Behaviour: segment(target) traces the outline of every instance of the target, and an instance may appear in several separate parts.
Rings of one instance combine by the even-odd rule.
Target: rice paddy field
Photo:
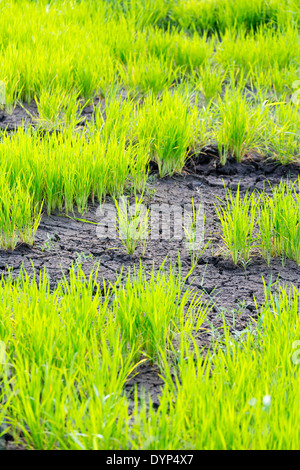
[[[300,0],[0,0],[0,450],[107,450],[114,451],[279,450],[300,449]]]

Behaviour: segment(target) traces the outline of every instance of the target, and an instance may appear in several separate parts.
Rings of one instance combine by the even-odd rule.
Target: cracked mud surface
[[[248,325],[251,318],[257,318],[254,295],[259,306],[264,299],[264,287],[262,277],[267,284],[270,280],[300,286],[300,267],[293,261],[287,260],[284,266],[281,259],[273,259],[269,268],[258,254],[246,268],[237,266],[220,254],[221,241],[220,228],[213,204],[224,198],[224,186],[235,190],[240,182],[241,190],[262,190],[264,185],[269,192],[268,181],[273,185],[278,184],[282,178],[294,180],[298,179],[300,166],[296,164],[284,166],[276,165],[254,156],[239,164],[230,159],[224,167],[219,167],[214,147],[207,147],[204,151],[188,163],[184,173],[180,176],[157,179],[151,184],[151,191],[146,198],[148,204],[183,205],[191,203],[192,196],[197,203],[202,200],[206,214],[206,237],[213,237],[213,251],[209,246],[186,284],[203,293],[203,300],[215,302],[207,318],[215,328],[222,326],[221,311],[225,314],[226,320],[237,330],[242,330]],[[18,275],[22,263],[28,272],[32,272],[32,261],[37,272],[45,267],[49,275],[52,289],[63,273],[67,276],[73,262],[79,261],[78,254],[80,254],[84,272],[89,273],[94,263],[100,260],[99,282],[108,281],[114,282],[123,268],[122,276],[126,276],[128,269],[139,265],[139,250],[132,257],[126,254],[119,240],[100,240],[96,233],[96,225],[82,222],[68,217],[53,214],[50,216],[44,215],[32,247],[21,244],[14,252],[0,251],[0,274],[6,275],[8,268],[13,268],[13,277]],[[189,272],[190,266],[186,251],[184,240],[150,240],[145,255],[142,259],[143,266],[150,271],[153,263],[157,269],[168,255],[176,262],[179,251],[181,256],[183,276]],[[163,383],[156,370],[145,364],[140,367],[139,374],[127,384],[126,389],[130,395],[133,384],[141,385],[150,394],[156,406],[159,401],[159,390]],[[98,224],[97,207],[90,205],[87,213],[83,215],[75,214],[75,216]],[[200,345],[207,346],[211,343],[212,332],[208,331],[199,338]]]

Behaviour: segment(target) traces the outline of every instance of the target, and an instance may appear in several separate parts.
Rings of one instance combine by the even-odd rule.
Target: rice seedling
[[[3,338],[13,331],[7,350],[7,356],[10,363],[14,390],[20,390],[14,395],[7,382],[4,386],[8,397],[14,396],[6,415],[7,424],[12,427],[16,440],[20,431],[29,448],[42,449],[65,448],[104,448],[117,446],[113,438],[117,438],[116,429],[124,447],[128,416],[126,401],[121,396],[121,391],[127,377],[134,368],[131,358],[133,353],[129,351],[125,354],[124,346],[108,308],[111,291],[105,288],[105,298],[101,298],[96,268],[87,279],[81,269],[70,271],[70,281],[64,280],[54,292],[50,292],[47,276],[30,279],[24,271],[15,284],[10,281],[1,284],[1,301],[7,312],[2,321]]]
[[[118,283],[114,286],[115,297],[113,310],[118,323],[121,327],[122,335],[129,347],[137,351],[136,361],[140,359],[142,354],[152,362],[159,359],[159,350],[173,351],[172,340],[178,345],[183,337],[187,340],[194,333],[198,333],[210,307],[201,301],[201,294],[197,295],[193,290],[184,288],[186,280],[181,276],[180,267],[177,275],[171,265],[169,274],[165,270],[165,261],[156,273],[154,267],[148,276],[141,264],[138,273],[129,273],[124,284]]]
[[[174,440],[178,448],[241,449],[272,449],[297,448],[299,444],[299,433],[296,425],[299,414],[298,404],[299,346],[294,344],[299,336],[299,289],[282,286],[277,294],[272,294],[266,287],[264,304],[259,310],[259,319],[254,328],[246,331],[237,339],[229,333],[229,327],[224,328],[225,337],[222,342],[216,343],[211,355],[204,360],[198,347],[194,342],[194,354],[188,354],[188,347],[182,350],[183,360],[178,362],[177,370],[165,363],[167,385],[164,389],[160,407],[157,413],[150,415],[154,418],[150,425],[145,418],[144,409],[139,416],[135,413],[139,429],[135,428],[136,434],[144,436],[143,444],[148,448],[164,448]],[[149,434],[156,437],[150,442],[146,440]],[[167,419],[169,425],[163,426]],[[167,431],[167,440],[163,438]]]
[[[150,58],[144,55],[141,57],[129,57],[126,67],[121,66],[119,72],[122,81],[130,92],[134,94],[146,94],[151,90],[155,94],[170,87],[179,74],[179,69],[174,70],[170,63],[160,58],[150,57]]]
[[[219,149],[223,148],[220,158],[223,165],[226,161],[229,150],[237,161],[241,162],[247,151],[259,147],[261,143],[261,134],[263,127],[263,112],[264,108],[260,108],[254,109],[249,106],[239,92],[229,92],[227,87],[225,94],[224,102],[219,96],[218,103],[218,108],[220,115],[220,122],[215,132],[217,142]]]
[[[94,131],[88,140],[83,133],[73,133],[71,129],[57,134],[49,134],[41,136],[39,132],[32,133],[28,130],[20,130],[14,135],[4,133],[0,145],[1,149],[0,162],[12,187],[20,177],[25,187],[29,185],[35,202],[39,203],[44,200],[49,214],[56,209],[67,212],[72,211],[75,205],[82,214],[86,209],[89,198],[100,201],[107,195],[117,197],[125,191],[131,184],[131,192],[135,187],[137,192],[142,191],[147,173],[148,151],[147,146],[127,143],[126,138],[128,126],[126,125],[118,140],[105,132]]]
[[[251,257],[255,243],[255,237],[254,232],[257,200],[256,202],[254,195],[247,192],[244,197],[240,193],[240,186],[238,186],[235,196],[234,196],[232,191],[228,189],[224,186],[225,192],[225,201],[224,206],[220,205],[219,206],[215,205],[217,214],[221,223],[222,231],[222,240],[223,240],[227,250],[231,257],[234,264],[236,264],[240,261],[247,262]]]
[[[268,197],[263,193],[260,200],[261,204],[260,203],[257,208],[258,213],[257,216],[257,221],[259,232],[259,247],[261,251],[263,257],[266,261],[269,267],[271,262],[271,257],[276,255],[281,254],[281,249],[274,244],[275,228],[274,217],[275,219],[275,213],[274,200]]]
[[[266,151],[274,158],[279,160],[283,164],[291,162],[299,161],[300,136],[299,129],[300,115],[297,106],[290,102],[286,103],[282,102],[271,107],[270,118],[267,122],[267,130],[264,138]]]
[[[216,208],[222,227],[223,233],[222,238],[235,263],[248,261],[254,249],[258,249],[269,266],[273,257],[282,256],[294,260],[299,264],[299,254],[300,250],[299,233],[299,186],[296,190],[296,183],[283,182],[278,186],[273,187],[271,196],[264,191],[257,198],[254,193],[250,194],[246,193],[242,200],[238,188],[235,199],[230,191],[226,190],[226,202],[224,207]],[[258,234],[253,235],[256,229]]]
[[[39,226],[42,214],[42,205],[35,205],[28,188],[23,188],[19,179],[14,186],[10,188],[5,175],[1,175],[0,210],[0,245],[3,250],[13,250],[18,243],[23,243],[33,244],[35,234]]]
[[[187,213],[184,228],[186,239],[186,244],[187,250],[189,254],[192,268],[196,266],[199,260],[202,256],[204,252],[211,242],[210,239],[204,246],[205,230],[205,220],[206,216],[201,202],[196,208],[193,197],[192,199],[191,214]]]
[[[143,195],[139,197],[135,196],[134,204],[129,206],[128,199],[123,195],[118,202],[115,198],[115,204],[117,212],[117,224],[116,228],[120,239],[128,254],[132,255],[135,251],[138,245],[140,245],[143,257],[146,251],[148,236],[150,231],[149,226],[149,211],[143,203]]]
[[[227,73],[228,72],[221,67],[217,67],[215,64],[211,64],[207,61],[200,67],[199,72],[197,70],[192,79],[195,85],[196,89],[200,90],[204,97],[207,105],[209,103],[221,94],[223,85],[226,79]]]
[[[195,33],[188,36],[182,33],[176,34],[175,31],[172,35],[172,42],[168,46],[168,51],[166,55],[172,58],[177,66],[185,68],[187,72],[192,74],[199,69],[203,68],[213,54],[214,46],[214,41],[210,41],[205,33],[201,36]]]
[[[13,112],[21,95],[22,90],[18,88],[19,77],[17,75],[0,81],[0,109],[5,110],[10,116]]]
[[[78,101],[79,97],[78,93],[70,93],[70,91],[65,90],[61,87],[57,87],[53,84],[49,89],[42,90],[38,100],[36,99],[38,114],[34,119],[38,127],[47,130],[53,130],[60,129],[64,127],[69,127],[73,128],[82,122],[83,118],[79,116],[85,106],[80,106]]]
[[[140,142],[150,141],[150,148],[152,159],[158,164],[159,173],[161,177],[174,174],[181,171],[186,161],[188,148],[192,145],[195,133],[197,120],[197,114],[196,107],[190,109],[187,99],[182,96],[180,92],[172,93],[167,91],[162,94],[160,101],[155,100],[153,94],[146,100],[143,109],[138,117],[137,126],[137,137]]]
[[[273,243],[273,249],[276,253],[280,254],[284,253],[287,258],[295,260],[299,266],[300,260],[300,241],[299,237],[300,233],[299,220],[299,180],[298,183],[298,192],[296,189],[296,183],[281,183],[279,186],[272,189],[272,194],[273,204],[271,203],[273,214],[273,228],[274,232]]]
[[[50,292],[48,278],[31,279],[24,273],[15,284],[9,279],[1,281],[0,287],[3,316],[0,325],[13,380],[2,379],[7,402],[1,409],[2,418],[17,441],[20,430],[28,448],[41,449],[136,449],[197,448],[226,449],[299,448],[299,434],[295,429],[298,418],[298,351],[295,345],[299,336],[299,289],[282,286],[275,295],[265,285],[265,300],[254,328],[245,330],[239,337],[232,336],[225,324],[222,342],[216,342],[212,351],[204,360],[198,347],[189,334],[200,329],[205,315],[205,306],[195,300],[192,304],[199,313],[197,324],[193,313],[183,314],[184,306],[188,306],[194,294],[190,291],[180,298],[184,282],[172,269],[170,277],[166,276],[163,269],[157,273],[152,272],[149,280],[145,272],[141,271],[135,276],[129,274],[124,284],[119,280],[114,287],[105,287],[105,296],[101,296],[96,271],[87,278],[81,270],[71,272],[70,282],[64,279],[55,292]],[[159,360],[165,381],[159,408],[155,412],[151,401],[139,403],[136,397],[133,413],[129,413],[128,402],[121,389],[139,357],[138,351],[146,353],[149,358]],[[177,345],[166,351],[165,342],[177,338]],[[170,351],[178,352],[177,361],[169,362]],[[158,303],[157,299],[161,294],[164,301]],[[115,296],[110,308],[111,295]]]

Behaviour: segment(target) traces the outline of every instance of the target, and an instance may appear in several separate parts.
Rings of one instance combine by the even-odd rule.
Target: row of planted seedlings
[[[165,272],[164,266],[147,274],[142,267],[111,286],[99,279],[97,269],[87,278],[80,267],[71,271],[69,281],[63,279],[52,292],[46,273],[31,278],[23,271],[15,282],[10,278],[0,280],[1,321],[0,326],[0,433],[10,433],[18,444],[30,449],[196,449],[270,449],[299,448],[300,437],[299,430],[299,338],[300,332],[299,309],[300,289],[281,286],[274,295],[270,285],[265,285],[265,301],[261,308],[257,307],[258,318],[236,337],[225,324],[222,332],[204,357],[197,341],[209,308],[185,282],[176,266]],[[136,389],[133,402],[123,392],[127,379],[138,372],[137,366],[145,359],[158,364],[164,381],[158,408],[153,405],[151,397]]]
[[[140,107],[134,100],[122,100],[116,90],[111,90],[111,95],[107,100],[105,111],[105,119],[100,105],[96,110],[92,122],[82,129],[76,129],[74,123],[53,134],[41,134],[39,130],[20,129],[13,135],[4,132],[0,143],[1,183],[1,247],[13,249],[18,242],[32,243],[34,234],[40,221],[41,209],[43,201],[49,215],[55,209],[68,213],[76,207],[81,213],[87,209],[89,200],[101,202],[109,195],[116,197],[123,193],[141,192],[145,189],[150,158],[156,162],[161,177],[182,171],[187,158],[188,148],[200,149],[209,139],[208,128],[213,125],[212,116],[214,116],[217,134],[220,124],[227,139],[220,148],[221,163],[225,163],[229,151],[233,153],[237,160],[241,160],[246,152],[256,140],[253,129],[259,127],[263,114],[257,111],[249,119],[258,119],[255,125],[247,119],[248,112],[242,97],[240,101],[228,93],[226,105],[223,110],[223,117],[219,123],[218,113],[208,116],[210,108],[198,108],[197,101],[192,105],[185,93],[185,87],[172,93],[168,91],[162,94],[159,101],[152,93],[148,96]],[[298,114],[296,108],[286,104],[284,121]],[[292,138],[293,153],[297,146],[297,139],[293,138],[293,133],[287,132]],[[235,116],[231,115],[229,120],[225,119],[231,109]]]
[[[236,15],[234,20],[227,23],[224,11],[217,27],[216,20],[217,3],[181,2],[180,30],[156,27],[157,17],[171,9],[173,18],[178,7],[177,0],[174,5],[158,3],[155,14],[147,8],[139,6],[137,16],[133,18],[115,4],[107,8],[107,2],[98,2],[96,8],[93,2],[77,3],[75,8],[66,2],[62,11],[51,5],[46,9],[40,4],[34,5],[28,1],[16,2],[11,0],[1,8],[0,26],[4,37],[0,38],[2,67],[0,79],[6,86],[6,105],[11,111],[18,99],[29,101],[42,96],[42,102],[53,84],[62,90],[60,96],[75,92],[86,100],[106,93],[107,87],[120,81],[129,92],[147,93],[151,89],[155,92],[161,92],[183,76],[200,88],[207,101],[219,95],[230,67],[234,62],[238,74],[250,75],[248,84],[254,83],[253,90],[269,89],[278,99],[282,92],[291,92],[293,82],[298,79],[298,63],[299,55],[297,45],[299,41],[297,23],[299,16],[294,0],[289,0],[290,8],[285,8],[277,1],[273,12],[281,25],[277,30],[273,24],[263,26],[258,24],[266,14],[270,2],[257,1],[257,6],[241,4],[241,10],[246,9],[239,25]],[[247,14],[257,27],[251,30],[244,24]],[[204,16],[205,20],[198,34],[194,25]],[[136,21],[136,17],[150,16],[144,24]],[[222,32],[216,33],[221,21],[224,25]],[[89,67],[86,67],[85,57],[89,57]],[[85,41],[88,33],[91,40]],[[190,27],[193,33],[186,33]],[[10,15],[13,7],[15,15]],[[26,26],[22,24],[24,17]],[[209,15],[204,14],[208,9]]]
[[[14,282],[11,277],[0,280],[0,299],[2,315],[0,325],[0,433],[9,431],[16,441],[33,449],[74,448],[127,448],[140,445],[131,443],[129,402],[124,394],[124,386],[128,378],[132,376],[141,362],[157,363],[162,374],[168,360],[172,365],[180,356],[180,345],[191,344],[193,335],[198,335],[210,306],[201,301],[201,296],[185,285],[186,279],[182,277],[179,259],[178,266],[165,269],[164,263],[160,268],[147,273],[142,266],[134,272],[129,272],[123,281],[119,278],[114,284],[106,284],[98,275],[99,264],[87,278],[80,266],[70,272],[70,280],[63,279],[52,292],[46,272],[31,278],[23,270]]]
[[[2,132],[0,145],[1,179],[2,183],[0,188],[2,204],[8,207],[2,209],[1,226],[3,230],[1,247],[14,249],[17,242],[25,241],[21,233],[30,226],[35,231],[40,219],[40,211],[42,203],[49,214],[56,209],[67,214],[76,207],[80,213],[86,212],[89,200],[101,203],[107,195],[116,197],[124,193],[142,192],[146,184],[149,167],[150,153],[159,166],[161,176],[181,171],[186,159],[188,147],[193,146],[195,142],[195,130],[200,119],[197,115],[195,105],[191,110],[188,101],[181,91],[174,96],[167,92],[162,98],[162,102],[158,105],[154,96],[150,95],[141,113],[139,105],[132,100],[123,101],[114,90],[107,100],[104,117],[101,105],[96,109],[91,123],[81,129],[76,129],[74,122],[64,126],[56,133],[44,133],[39,129],[20,129],[14,134]],[[18,215],[19,211],[24,213],[24,221]],[[165,119],[167,112],[170,119]],[[23,196],[17,196],[23,192]]]
[[[300,179],[292,182],[282,180],[278,186],[270,187],[268,191],[264,189],[261,193],[256,192],[241,194],[240,185],[235,193],[225,188],[225,202],[221,201],[221,205],[216,205],[216,209],[222,228],[222,239],[224,243],[226,252],[231,257],[234,264],[240,263],[247,264],[254,255],[261,254],[269,267],[272,257],[282,257],[283,265],[286,259],[294,260],[300,266],[300,196],[299,191]]]

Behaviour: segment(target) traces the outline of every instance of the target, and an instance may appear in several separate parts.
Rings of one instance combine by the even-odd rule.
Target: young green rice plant
[[[143,257],[146,250],[149,232],[149,211],[143,203],[143,194],[139,198],[136,194],[134,204],[129,206],[128,198],[125,196],[120,197],[119,202],[115,199],[115,204],[117,212],[117,224],[116,228],[121,242],[125,248],[128,254],[132,255],[135,251],[138,245],[140,245]]]
[[[115,297],[113,309],[117,323],[121,326],[122,336],[129,348],[137,351],[136,360],[140,359],[144,354],[152,363],[159,358],[159,349],[173,351],[172,343],[173,339],[176,344],[184,337],[187,341],[193,333],[199,332],[208,310],[208,306],[201,301],[201,295],[197,295],[191,288],[185,289],[186,279],[182,278],[179,264],[179,274],[176,273],[171,264],[169,274],[165,270],[165,261],[157,271],[153,268],[150,274],[147,274],[141,264],[138,272],[128,273],[125,283],[118,282],[114,287]]]
[[[274,218],[273,222],[274,226],[274,240],[273,244],[275,249],[278,254],[284,253],[287,258],[295,260],[299,266],[300,262],[300,233],[299,218],[300,214],[299,197],[299,179],[298,182],[298,190],[296,190],[296,186],[297,182],[291,183],[282,182],[278,187],[273,188],[272,192],[272,196],[274,203]]]
[[[184,228],[186,239],[186,245],[190,258],[192,269],[196,266],[199,260],[208,246],[210,245],[211,241],[210,239],[204,246],[205,230],[205,220],[206,216],[201,202],[198,206],[198,209],[195,205],[193,197],[192,199],[191,213],[187,213]]]
[[[11,79],[1,80],[0,83],[0,109],[4,109],[8,114],[12,114],[20,97],[22,90],[18,88],[19,77],[16,75],[11,77]]]
[[[126,67],[122,65],[120,66],[119,71],[122,81],[130,92],[132,92],[135,96],[137,93],[146,94],[151,90],[155,94],[161,92],[165,89],[169,88],[179,74],[179,68],[173,70],[172,63],[166,61],[162,58],[157,58],[152,56],[148,57],[142,53],[140,57],[133,56],[129,57]]]
[[[188,97],[184,96],[182,90],[178,92],[164,91],[159,102],[152,94],[146,99],[143,109],[139,115],[137,121],[137,137],[140,142],[147,142],[150,138],[150,148],[152,159],[157,163],[160,176],[172,175],[177,172],[181,172],[186,160],[188,148],[192,146],[196,135],[196,125],[198,117],[196,106],[192,107],[189,106]]]
[[[101,105],[101,101],[95,109],[91,122],[87,124],[91,137],[96,133],[100,133],[104,141],[107,142],[111,139],[115,139],[130,138],[131,136],[133,126],[135,117],[135,104],[133,99],[124,99],[122,93],[122,89],[120,86],[114,85],[107,92],[105,102],[105,109]]]
[[[272,27],[264,28],[259,28],[257,32],[252,31],[248,32],[243,28],[229,28],[222,36],[222,41],[216,44],[216,60],[225,67],[234,65],[247,72],[255,65],[259,69],[269,70],[274,68],[276,72],[296,63],[298,59],[298,50],[289,46],[292,44],[299,44],[299,37],[296,25],[288,25],[278,34]]]
[[[196,89],[200,90],[204,97],[207,105],[218,96],[222,93],[222,87],[226,79],[227,71],[221,67],[211,63],[212,62],[207,61],[204,65],[200,67],[199,71],[194,71],[192,79]]]
[[[300,211],[299,206],[299,181],[297,186],[297,182],[292,183],[283,181],[279,185],[272,188],[271,196],[263,192],[258,199],[257,214],[258,238],[258,246],[269,267],[272,257],[282,256],[283,260],[287,258],[294,260],[299,264],[300,260],[300,238],[299,215]]]
[[[218,107],[220,119],[219,123],[215,131],[216,140],[218,144],[219,150],[223,149],[219,156],[223,165],[226,161],[229,150],[236,160],[240,163],[248,150],[259,148],[262,139],[261,135],[263,127],[263,108],[252,108],[246,101],[239,90],[230,93],[227,87],[223,101],[219,96],[218,103]]]
[[[8,183],[5,175],[2,175],[0,185],[1,189],[0,194],[0,245],[3,250],[14,250],[19,241],[33,245],[34,237],[41,220],[42,214],[42,205],[34,204],[33,198],[28,188],[22,186],[20,179],[18,179],[12,188]]]
[[[265,149],[272,157],[278,159],[281,163],[286,164],[290,162],[299,161],[300,135],[299,129],[300,115],[299,107],[290,102],[282,102],[280,103],[270,104],[269,118],[267,121],[265,133],[264,132]]]
[[[79,93],[65,89],[52,83],[52,86],[42,90],[38,100],[36,97],[36,102],[38,111],[38,115],[34,119],[40,129],[51,130],[61,129],[65,127],[73,128],[80,123],[83,119],[80,115],[85,105],[81,106],[79,102]]]
[[[181,67],[193,75],[195,71],[204,65],[213,54],[214,45],[212,41],[208,40],[207,34],[205,32],[201,37],[196,33],[189,35],[183,32],[176,33],[174,30],[171,36],[171,42],[168,47],[166,55],[172,58],[177,66]]]
[[[178,361],[176,368],[165,360],[164,365],[164,374],[166,382],[160,401],[161,405],[155,414],[151,413],[151,423],[146,418],[146,409],[141,409],[138,417],[135,409],[136,426],[135,432],[143,438],[143,443],[151,449],[161,448],[174,440],[178,448],[241,449],[298,449],[300,436],[294,427],[300,416],[298,403],[299,389],[299,338],[300,330],[299,309],[300,293],[298,288],[282,286],[274,294],[265,289],[265,299],[262,307],[258,308],[259,318],[253,327],[238,337],[230,333],[230,328],[225,325],[222,342],[215,342],[211,352],[204,358],[195,341],[193,355],[189,350],[189,345],[183,343],[181,351],[182,360]],[[149,435],[155,436],[151,442],[146,440]],[[279,432],[277,422],[281,423]]]
[[[50,291],[49,278],[44,274],[31,278],[23,271],[15,282],[10,279],[6,281],[1,280],[0,289],[1,309],[4,313],[0,325],[2,335],[7,345],[6,349],[7,359],[11,367],[12,381],[3,383],[5,393],[9,400],[9,405],[5,410],[5,421],[12,430],[17,444],[21,433],[27,447],[33,449],[84,449],[125,448],[128,437],[128,405],[122,391],[127,378],[134,369],[133,357],[136,351],[126,351],[119,326],[116,324],[109,308],[112,292],[105,284],[101,289],[97,280],[99,267],[97,265],[87,277],[80,268],[70,271],[70,280],[64,278],[54,291]]]
[[[258,241],[259,247],[261,251],[263,257],[266,261],[269,267],[271,262],[271,257],[281,253],[281,248],[275,243],[275,226],[276,208],[274,202],[275,201],[263,192],[258,203],[257,212],[257,223],[259,232]]]
[[[255,244],[255,237],[254,232],[257,201],[255,199],[254,195],[247,192],[244,196],[240,194],[240,186],[238,186],[235,196],[234,196],[232,191],[224,186],[225,190],[225,201],[224,205],[215,205],[217,214],[221,223],[222,231],[222,239],[231,257],[234,264],[241,262],[246,262],[250,260]],[[218,198],[220,202],[222,202],[220,198]]]
[[[130,175],[128,184],[129,186],[129,190],[133,191],[134,193],[143,194],[145,190],[149,172],[150,150],[149,152],[150,146],[145,140],[142,144],[130,144],[127,148],[130,152]]]
[[[84,133],[74,132],[70,129],[57,133],[47,133],[43,136],[41,132],[21,129],[14,134],[4,132],[0,144],[0,165],[6,173],[11,187],[21,177],[23,187],[30,184],[30,189],[36,204],[44,200],[49,214],[56,209],[67,212],[72,211],[75,205],[81,213],[87,209],[88,198],[97,199],[100,203],[106,195],[117,197],[128,189],[129,182],[134,188],[136,182],[138,190],[142,188],[145,179],[147,158],[147,147],[143,156],[143,150],[126,139],[127,131],[126,125],[119,137],[95,131],[88,139]]]
[[[281,286],[273,293],[270,285],[265,287],[265,300],[261,308],[256,305],[260,317],[246,330],[236,337],[224,323],[223,334],[204,358],[202,352],[191,334],[201,330],[207,311],[201,299],[195,297],[194,310],[188,311],[195,293],[184,289],[184,281],[173,269],[167,275],[163,269],[148,275],[143,270],[111,287],[99,285],[97,268],[89,277],[80,270],[70,272],[70,281],[64,280],[52,292],[47,276],[31,279],[24,271],[14,283],[11,277],[0,280],[0,300],[2,315],[0,325],[0,334],[5,346],[5,355],[10,375],[2,373],[0,395],[6,401],[1,403],[0,415],[7,431],[13,434],[16,444],[21,443],[29,449],[157,449],[161,448],[192,449],[206,447],[210,449],[299,449],[299,433],[294,430],[300,418],[299,405],[299,345],[300,325],[299,312],[300,292],[298,288]],[[155,410],[151,399],[139,401],[136,392],[134,411],[129,411],[128,402],[122,391],[127,379],[135,370],[136,362],[146,354],[150,360],[158,360],[165,380],[159,407]],[[278,421],[282,425],[278,433]]]

